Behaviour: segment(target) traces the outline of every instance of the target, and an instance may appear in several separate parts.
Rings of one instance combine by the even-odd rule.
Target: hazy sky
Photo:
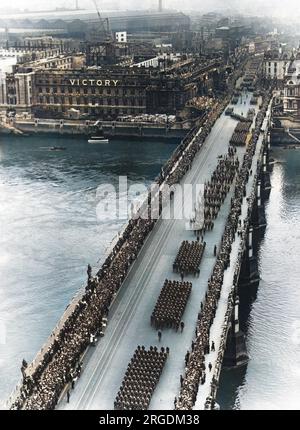
[[[289,15],[294,16],[300,16],[300,0],[209,0],[205,1],[201,0],[163,0],[164,6],[168,8],[187,10],[196,10],[204,11],[228,8],[232,8],[241,12],[244,11],[253,15],[265,13],[269,15],[285,16]],[[44,9],[49,9],[57,7],[75,7],[75,0],[0,0],[0,9],[11,8],[24,8],[41,10]],[[99,6],[105,10],[105,3],[110,5],[117,4],[120,9],[145,8],[150,8],[157,7],[158,0],[127,0],[97,0]],[[93,0],[78,0],[80,7],[94,9]]]

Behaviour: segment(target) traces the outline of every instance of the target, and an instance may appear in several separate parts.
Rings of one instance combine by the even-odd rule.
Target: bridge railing
[[[222,367],[223,360],[226,349],[227,338],[229,330],[231,326],[231,317],[233,312],[234,304],[234,300],[235,294],[237,287],[237,281],[232,284],[231,290],[228,296],[227,302],[227,306],[221,332],[221,341],[219,347],[212,380],[210,388],[209,396],[207,397],[206,406],[205,404],[206,409],[211,409],[212,406],[211,401],[216,398],[217,391],[217,387]],[[236,261],[233,279],[238,280],[242,262],[247,242],[247,234],[250,222],[249,215],[246,221],[243,226],[242,239],[239,246],[238,255],[237,261]],[[253,185],[253,189],[248,205],[248,215],[252,211],[253,206],[255,199],[256,194],[257,178],[255,178]]]
[[[231,318],[234,306],[234,297],[237,290],[242,261],[247,244],[248,231],[251,223],[251,214],[255,203],[258,181],[262,168],[262,162],[265,146],[264,144],[267,140],[267,135],[270,116],[270,110],[272,99],[271,100],[261,128],[263,132],[263,141],[258,153],[258,162],[256,166],[256,173],[253,180],[252,189],[249,197],[247,200],[247,216],[243,224],[242,238],[239,246],[238,257],[236,262],[231,290],[228,296],[227,305],[221,333],[221,340],[216,361],[212,380],[209,393],[205,405],[206,409],[212,409],[212,400],[215,400],[217,392],[217,388],[220,375],[222,369],[222,365],[225,352],[228,333],[231,325]]]

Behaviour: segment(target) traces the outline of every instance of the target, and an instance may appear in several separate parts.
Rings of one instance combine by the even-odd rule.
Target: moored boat
[[[101,143],[109,143],[109,139],[103,136],[92,136],[88,139],[88,143],[92,144]]]

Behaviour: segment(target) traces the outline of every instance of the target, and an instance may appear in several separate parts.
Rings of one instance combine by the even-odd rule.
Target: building
[[[115,67],[102,70],[92,69],[84,69],[80,71],[75,70],[64,72],[57,70],[50,71],[46,74],[39,72],[35,72],[34,83],[34,98],[32,106],[32,112],[39,117],[67,117],[70,109],[75,109],[79,111],[82,116],[94,118],[114,118],[119,115],[126,114],[136,115],[146,112],[146,90],[148,78],[148,74],[141,70],[140,72],[130,73],[122,68]]]
[[[66,70],[82,68],[85,63],[85,57],[82,55],[67,56],[69,55],[58,55],[60,56],[45,59],[45,58],[38,60],[20,64],[16,64],[12,66],[12,71],[6,74],[6,77],[1,79],[0,84],[0,104],[5,106],[12,107],[23,110],[31,109],[33,102],[33,95],[32,90],[34,77],[36,72],[51,69],[55,69]]]
[[[235,51],[234,50],[240,43],[243,37],[248,36],[252,34],[252,31],[251,26],[233,24],[229,26],[223,26],[216,28],[215,33],[215,37],[222,40],[227,43],[228,47],[229,47],[230,51]]]
[[[283,80],[285,76],[286,68],[286,67],[288,63],[288,58],[283,59],[279,58],[269,58],[264,61],[264,73],[267,78],[272,79]]]
[[[123,32],[116,32],[115,34],[115,38],[117,42],[122,43],[127,43],[127,32],[125,31],[121,31]]]
[[[131,65],[130,67],[134,67],[155,68],[159,68],[163,70],[166,70],[166,68],[179,61],[180,61],[181,57],[180,54],[167,53],[163,53],[161,54],[156,56]]]
[[[77,11],[75,10],[64,13],[60,12],[45,12],[24,14],[18,17],[2,16],[0,20],[0,27],[21,28],[29,31],[40,29],[48,34],[60,34],[69,35],[69,37],[82,37],[92,28],[99,27],[99,18],[95,9],[91,11],[85,10]],[[171,11],[153,12],[155,11],[137,11],[130,10],[126,11],[104,12],[101,13],[103,20],[109,19],[110,30],[114,32],[122,32],[126,31],[132,33],[150,31],[161,32],[189,30],[190,26],[190,18],[181,12]]]
[[[285,77],[287,68],[290,61],[291,54],[287,52],[283,52],[280,48],[280,50],[269,50],[265,52],[264,59],[264,63],[263,68],[265,77],[271,79],[275,79],[279,81],[283,81]]]
[[[293,56],[287,67],[284,81],[283,98],[283,112],[287,114],[293,114],[300,118],[300,52],[294,57]]]
[[[39,59],[40,60],[26,62],[15,66],[15,71],[29,69],[35,69],[33,70],[42,69],[75,69],[82,68],[85,64],[85,55],[81,54],[77,54],[75,55],[60,55],[52,57]]]
[[[112,40],[92,43],[88,42],[85,46],[86,54],[86,66],[95,66],[112,65],[122,61],[125,58],[129,56],[129,51],[128,44],[124,42],[119,43]]]
[[[99,68],[63,69],[33,68],[18,68],[15,73],[7,75],[5,85],[5,90],[0,101],[2,108],[6,107],[14,108],[18,111],[29,111],[37,117],[60,118],[68,117],[71,109],[79,112],[81,117],[103,119],[114,119],[121,115],[138,115],[146,113],[161,113],[174,115],[184,108],[188,101],[198,95],[202,95],[211,92],[218,81],[217,77],[223,74],[218,71],[219,64],[215,62],[196,61],[190,58],[173,64],[165,70],[141,67],[132,67],[110,66]]]

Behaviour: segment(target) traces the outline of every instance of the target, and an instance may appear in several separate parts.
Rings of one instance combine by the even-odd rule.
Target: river
[[[272,188],[269,200],[266,205],[267,229],[259,250],[259,267],[261,279],[256,300],[252,305],[247,327],[247,346],[250,360],[246,369],[228,370],[222,372],[218,401],[223,409],[299,409],[300,383],[300,262],[300,147],[296,149],[274,149],[272,155],[276,161],[271,177]]]

